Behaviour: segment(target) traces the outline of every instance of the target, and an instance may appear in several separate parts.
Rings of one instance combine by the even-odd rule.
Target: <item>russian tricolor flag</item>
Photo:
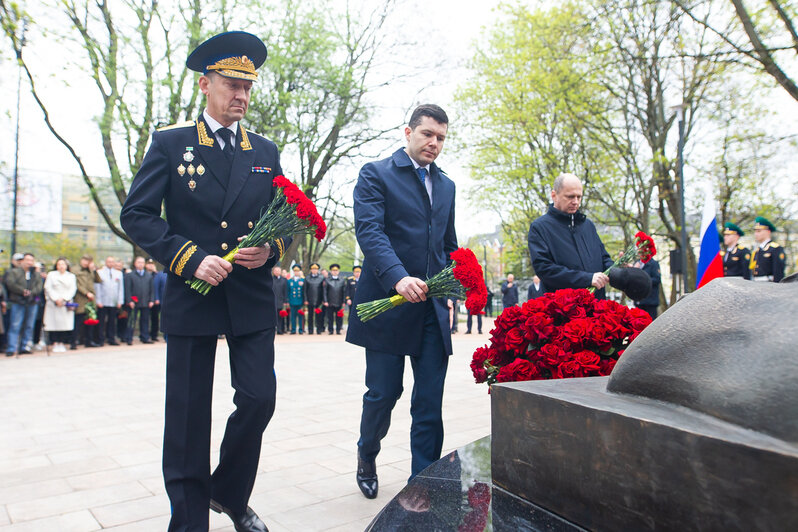
[[[714,199],[711,188],[707,186],[705,201],[702,216],[700,239],[701,243],[696,278],[696,289],[700,288],[713,279],[724,275],[723,268],[723,263],[720,254],[720,247],[719,234],[717,228]]]

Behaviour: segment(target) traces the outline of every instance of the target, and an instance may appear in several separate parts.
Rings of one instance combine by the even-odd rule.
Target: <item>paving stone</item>
[[[0,532],[24,530],[93,531],[101,529],[126,532],[165,531],[169,521],[169,506],[161,475],[165,344],[136,345],[80,351],[54,356],[34,355],[17,359],[0,359],[0,387],[5,393],[0,410]],[[394,410],[392,425],[377,461],[381,484],[378,499],[368,501],[358,491],[354,478],[365,361],[362,349],[325,336],[277,338],[275,367],[278,377],[277,411],[264,434],[259,471],[250,503],[273,532],[316,530],[362,530],[404,485],[410,473],[409,431],[412,373],[407,363],[403,395]],[[485,342],[485,338],[456,336],[444,396],[444,452],[490,433],[490,398],[484,385],[474,384],[468,367],[472,350]],[[216,466],[225,423],[233,408],[226,343],[219,342],[214,387],[211,465]],[[209,512],[210,531],[234,532],[228,517]]]

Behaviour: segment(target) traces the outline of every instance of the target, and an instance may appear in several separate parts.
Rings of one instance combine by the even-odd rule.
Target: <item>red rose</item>
[[[495,326],[506,331],[519,324],[526,318],[523,313],[521,307],[513,306],[503,310],[501,314],[496,319]]]
[[[476,383],[481,383],[486,381],[488,376],[487,370],[485,368],[485,359],[480,353],[479,355],[475,352],[472,359],[470,366]]]
[[[651,315],[639,308],[630,308],[628,311],[627,318],[625,321],[633,331],[638,333],[645,329],[652,321]]]
[[[583,373],[581,365],[577,361],[573,360],[569,360],[560,364],[557,369],[557,373],[559,374],[559,378],[563,378],[582,377]]]
[[[537,358],[546,365],[554,368],[567,359],[565,352],[556,345],[551,343],[549,343],[540,348],[537,355]]]
[[[588,350],[584,350],[574,354],[573,359],[582,367],[585,372],[598,371],[599,369],[600,357],[594,352]]]
[[[140,302],[139,301],[139,298],[136,296],[131,296],[131,300],[136,303]]]
[[[320,314],[322,313],[322,309],[320,308],[315,308],[314,310],[315,314]]]
[[[517,328],[513,328],[507,332],[505,339],[505,349],[521,354],[526,350],[527,342],[524,337],[523,331]]]
[[[540,375],[537,367],[527,360],[521,358],[517,358],[509,364],[502,367],[496,377],[497,382],[510,382],[532,380],[539,377]]]
[[[524,323],[525,338],[531,342],[537,344],[550,338],[554,331],[554,322],[550,315],[541,312],[536,312],[529,317]]]
[[[289,312],[286,310],[283,309],[278,312],[279,316],[284,318],[289,316]]]
[[[304,309],[299,308],[301,309],[298,310],[298,314],[304,316],[305,314],[305,313]]]
[[[343,309],[339,309],[336,314],[338,318],[339,317],[344,317],[344,311]]]
[[[600,359],[598,373],[601,376],[606,376],[610,375],[617,362],[615,359],[609,358],[611,359]]]
[[[566,338],[573,344],[580,344],[586,340],[588,340],[593,337],[591,333],[593,326],[592,319],[584,318],[576,318],[566,323],[562,328],[562,335]]]

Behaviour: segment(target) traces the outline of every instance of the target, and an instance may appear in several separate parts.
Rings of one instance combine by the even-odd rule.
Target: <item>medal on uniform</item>
[[[200,176],[201,176],[205,173],[205,169],[203,165],[201,164],[199,164],[196,169],[197,174]]]
[[[186,146],[186,151],[183,155],[183,160],[190,163],[194,160],[194,156],[192,152],[193,150],[193,146]]]
[[[177,167],[177,170],[178,174],[182,177],[185,173],[186,172],[186,168],[181,164]]]
[[[187,171],[190,176],[193,176],[195,172],[195,166],[194,168],[193,164],[189,164]]]
[[[192,179],[188,182],[189,189],[193,192],[195,190],[196,186],[196,182]]]

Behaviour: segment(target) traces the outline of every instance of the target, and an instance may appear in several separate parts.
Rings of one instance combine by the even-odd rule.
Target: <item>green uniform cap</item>
[[[744,231],[740,229],[740,227],[733,223],[727,222],[724,226],[723,234],[730,234],[735,233],[740,236],[744,236],[745,235]]]
[[[755,217],[755,224],[754,229],[768,229],[773,232],[777,231],[775,226],[767,219],[761,216]]]

